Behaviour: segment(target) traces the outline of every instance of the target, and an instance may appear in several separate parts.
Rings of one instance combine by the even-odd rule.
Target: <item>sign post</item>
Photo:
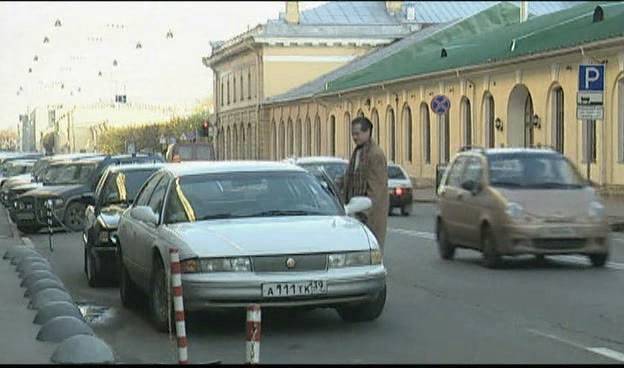
[[[586,129],[586,138],[587,180],[590,181],[591,175],[591,164],[593,153],[592,147],[595,143],[593,134],[590,134],[594,131],[596,120],[603,120],[604,116],[604,109],[603,105],[604,97],[604,88],[605,70],[603,64],[581,64],[579,67],[579,81],[577,97],[577,120],[583,121],[584,129]]]

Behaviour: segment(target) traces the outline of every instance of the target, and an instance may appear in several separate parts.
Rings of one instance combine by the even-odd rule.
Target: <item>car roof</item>
[[[137,171],[151,169],[158,169],[162,168],[165,164],[160,162],[156,163],[150,163],[130,164],[112,165],[108,167],[108,170],[112,172],[118,172],[122,171],[126,172],[131,171]]]
[[[321,163],[344,163],[348,164],[348,160],[346,160],[342,158],[330,156],[308,156],[310,157],[305,157],[295,158],[293,159],[296,164]]]
[[[181,176],[201,174],[226,173],[243,172],[264,172],[275,171],[290,172],[294,171],[301,172],[308,172],[300,167],[292,164],[272,161],[191,161],[193,162],[171,163],[164,164],[164,169],[176,176]]]
[[[34,165],[34,163],[38,160],[28,159],[19,159],[21,160],[16,160],[8,162],[9,164],[14,165],[24,165],[29,166]]]

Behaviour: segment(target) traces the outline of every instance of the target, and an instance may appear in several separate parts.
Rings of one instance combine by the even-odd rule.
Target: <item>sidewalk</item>
[[[612,195],[610,196],[601,196],[602,199],[605,206],[606,213],[613,231],[624,231],[624,196],[620,195]],[[434,188],[432,186],[427,188],[415,188],[413,192],[413,197],[415,202],[428,203],[435,203],[437,199]]]
[[[20,287],[20,280],[14,266],[7,260],[0,259],[0,290],[2,294],[0,301],[0,364],[51,364],[50,359],[55,349],[57,344],[37,341],[36,336],[40,327],[33,322],[37,311],[26,308],[29,301],[24,295],[24,289]],[[12,225],[8,221],[8,217],[5,210],[0,208],[0,253],[2,257],[8,248],[15,245],[22,245],[21,239],[13,235]]]

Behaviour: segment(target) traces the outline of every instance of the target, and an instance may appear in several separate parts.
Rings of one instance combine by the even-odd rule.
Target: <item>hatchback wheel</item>
[[[407,205],[406,206],[402,206],[401,208],[401,212],[402,216],[410,216],[410,210]]]
[[[589,255],[590,260],[593,266],[596,267],[604,267],[607,261],[608,257],[608,253],[605,253],[601,254],[593,254]]]
[[[98,272],[95,258],[88,249],[85,249],[85,264],[86,272],[88,283],[90,287],[99,287],[102,283],[101,276]]]
[[[384,287],[373,300],[352,306],[342,306],[337,308],[337,311],[342,319],[346,322],[359,322],[372,321],[378,318],[383,311],[386,299],[386,287]]]
[[[482,240],[482,247],[483,259],[485,267],[490,268],[495,268],[499,266],[500,262],[500,256],[497,251],[496,246],[496,242],[493,233],[489,227],[485,227],[483,231]]]
[[[442,259],[448,260],[452,260],[454,256],[455,252],[455,247],[449,240],[447,231],[445,227],[440,220],[438,227],[438,233],[437,237],[438,243],[438,248],[439,254]]]
[[[84,225],[85,211],[86,207],[83,203],[77,202],[71,202],[68,206],[65,212],[63,221],[64,225],[72,231],[79,231],[84,229]]]
[[[175,315],[172,304],[169,300],[168,288],[165,271],[162,261],[159,259],[155,261],[153,278],[152,279],[152,286],[150,296],[150,304],[153,323],[158,332],[167,332],[174,329]]]

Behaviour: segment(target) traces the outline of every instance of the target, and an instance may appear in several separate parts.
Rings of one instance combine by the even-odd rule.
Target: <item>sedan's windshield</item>
[[[44,179],[44,185],[59,185],[82,184],[86,184],[96,168],[96,164],[92,163],[79,163],[75,164],[72,164],[56,166],[51,167],[46,173]]]
[[[338,162],[336,163],[324,163],[304,164],[300,164],[299,166],[308,170],[311,168],[318,169],[323,169],[329,176],[335,182],[337,178],[345,175],[346,170],[348,165],[345,163]]]
[[[551,154],[517,153],[510,153],[508,154],[497,154],[488,156],[489,166],[489,173],[490,183],[492,186],[548,189],[565,189],[582,188],[587,184],[578,173],[574,166],[563,156]]]
[[[197,175],[181,177],[173,184],[165,221],[169,223],[229,218],[285,216],[295,216],[316,215],[327,216],[342,215],[344,212],[337,201],[321,187],[317,179],[308,173],[294,172],[265,172],[261,173],[236,173],[213,175]]]
[[[399,166],[388,166],[388,178],[391,179],[406,179],[406,178]]]

